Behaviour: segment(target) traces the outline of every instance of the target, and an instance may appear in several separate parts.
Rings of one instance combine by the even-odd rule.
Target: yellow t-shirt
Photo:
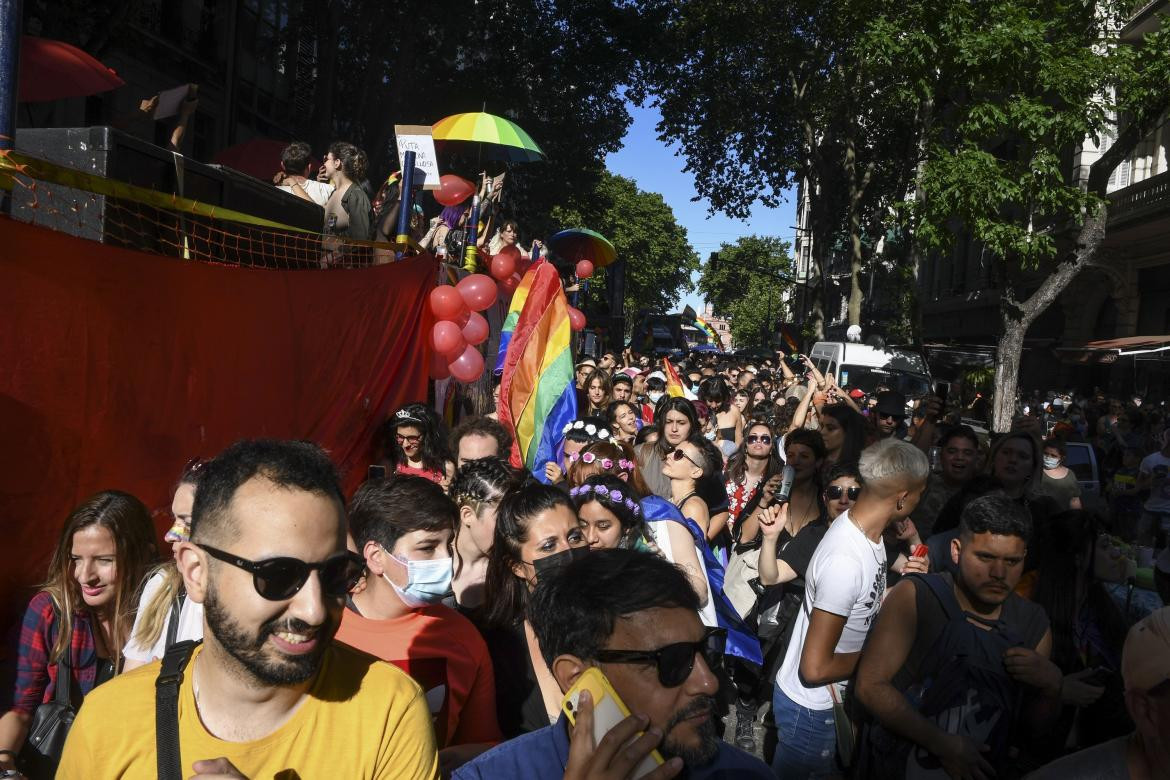
[[[191,776],[194,761],[226,757],[250,780],[314,780],[318,778],[430,780],[438,779],[438,759],[430,714],[420,687],[400,669],[334,642],[326,652],[318,676],[307,697],[289,721],[264,738],[244,743],[228,742],[210,735],[203,726],[196,708],[189,664],[180,689],[178,710],[183,776]],[[155,731],[155,683],[161,663],[157,661],[96,687],[85,699],[69,735],[57,776],[62,779],[157,778]]]

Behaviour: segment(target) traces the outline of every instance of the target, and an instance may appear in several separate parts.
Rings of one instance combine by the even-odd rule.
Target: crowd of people
[[[1162,415],[1130,403],[1053,397],[1028,404],[1011,432],[990,438],[937,396],[909,400],[893,388],[845,388],[802,355],[751,362],[715,355],[682,361],[676,385],[650,358],[627,351],[580,359],[576,374],[579,416],[565,427],[557,458],[531,474],[515,467],[513,435],[486,408],[450,429],[427,403],[410,403],[391,415],[366,481],[348,497],[327,452],[308,442],[245,440],[185,467],[175,484],[169,558],[160,562],[148,509],[132,495],[109,489],[88,499],[67,518],[48,572],[11,637],[0,712],[0,769],[40,777],[569,778],[1159,778],[1170,772],[1170,608],[1154,609],[1132,625],[1109,591],[1100,540],[1107,534],[1147,548],[1162,561],[1170,522],[1170,436]],[[1108,488],[1107,503],[1091,506],[1064,460],[1069,443],[1094,446]],[[335,199],[355,180],[345,149],[327,157]],[[311,197],[325,191],[299,179],[282,183]]]

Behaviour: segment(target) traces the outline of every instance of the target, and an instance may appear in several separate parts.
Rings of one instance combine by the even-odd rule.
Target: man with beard
[[[192,652],[177,692],[178,748],[183,773],[203,777],[261,778],[265,777],[438,778],[438,761],[429,711],[419,686],[401,670],[333,642],[347,593],[362,573],[362,559],[346,549],[346,518],[337,472],[322,449],[310,443],[263,440],[235,443],[205,467],[192,514],[191,541],[180,544],[176,561],[190,599],[204,606],[204,642]],[[112,680],[95,696],[89,695],[70,732],[60,767],[60,777],[157,778],[155,690],[160,668],[158,661]]]
[[[859,664],[856,685],[857,698],[878,721],[868,740],[860,776],[873,778],[982,777],[1003,776],[1012,766],[1012,741],[1027,737],[1012,730],[1044,723],[1058,703],[1063,679],[1060,669],[1049,660],[1053,640],[1045,610],[1013,592],[1023,572],[1032,522],[1026,510],[1000,490],[972,500],[961,514],[959,537],[951,542],[951,555],[959,570],[956,579],[947,573],[909,576],[889,591]],[[1026,715],[1019,712],[1025,701],[1032,711]]]
[[[598,550],[566,565],[556,577],[538,580],[527,614],[547,665],[562,692],[567,692],[587,668],[598,667],[632,714],[616,726],[595,747],[592,732],[592,704],[581,700],[574,727],[563,714],[555,724],[504,743],[456,771],[452,780],[544,780],[595,777],[633,777],[632,772],[653,748],[667,761],[644,778],[651,780],[673,777],[684,771],[690,780],[719,777],[771,778],[770,770],[758,759],[720,740],[715,733],[716,699],[720,683],[713,670],[722,651],[723,630],[706,628],[698,618],[699,601],[684,572],[655,554],[625,549]]]
[[[630,401],[632,393],[633,381],[629,375],[623,372],[617,372],[612,379],[612,400],[617,401]]]
[[[905,396],[899,392],[891,390],[887,390],[878,393],[876,397],[876,405],[873,410],[873,414],[879,439],[895,438],[901,440],[906,438],[908,430],[906,423],[907,413]]]

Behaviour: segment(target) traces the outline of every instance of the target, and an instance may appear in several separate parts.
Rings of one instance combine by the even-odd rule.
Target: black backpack
[[[1007,762],[1014,719],[1021,700],[1022,688],[1007,674],[1002,657],[1007,649],[1025,645],[1024,641],[1003,620],[987,621],[964,612],[956,599],[951,581],[942,574],[913,575],[919,588],[926,588],[941,605],[946,621],[936,640],[924,656],[919,674],[903,691],[911,706],[920,714],[948,733],[966,736],[991,748],[984,758],[998,768]],[[936,757],[871,720],[863,728],[860,749],[860,778],[937,778],[945,780],[948,776]],[[984,629],[972,624],[972,619],[989,627]]]

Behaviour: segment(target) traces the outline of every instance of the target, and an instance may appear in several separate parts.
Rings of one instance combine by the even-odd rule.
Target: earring
[[[903,501],[904,500],[900,499],[897,502],[897,510],[900,511],[903,509]]]

